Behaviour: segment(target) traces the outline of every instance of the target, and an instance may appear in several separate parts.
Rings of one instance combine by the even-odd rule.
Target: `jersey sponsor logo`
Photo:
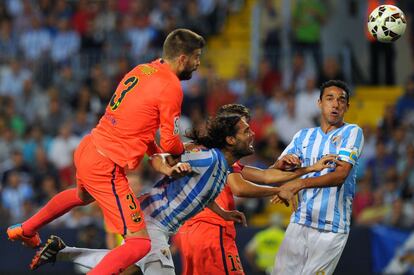
[[[174,135],[178,135],[180,131],[179,130],[180,123],[180,119],[179,117],[175,117],[174,120],[174,128],[173,133]]]
[[[150,75],[158,71],[157,70],[157,69],[146,64],[142,64],[144,65],[139,65],[138,67],[141,72],[146,75]]]

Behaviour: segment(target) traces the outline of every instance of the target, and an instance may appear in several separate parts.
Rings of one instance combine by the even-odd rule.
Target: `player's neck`
[[[162,57],[163,62],[168,65],[172,72],[176,75],[178,75],[178,66],[177,62],[175,62],[171,60],[163,58]]]
[[[234,155],[231,151],[224,149],[221,150],[224,155],[225,158],[229,166],[233,165],[238,159],[237,156]]]
[[[343,121],[341,121],[335,124],[331,124],[325,121],[322,121],[320,127],[321,129],[325,134],[330,132],[331,131],[339,128],[343,126],[346,123]]]

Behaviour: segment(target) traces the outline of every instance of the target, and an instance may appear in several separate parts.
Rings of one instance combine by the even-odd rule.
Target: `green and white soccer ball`
[[[382,5],[374,9],[369,16],[368,21],[368,30],[377,41],[386,43],[393,42],[400,38],[404,34],[406,27],[406,19],[404,14],[398,7],[391,5]]]

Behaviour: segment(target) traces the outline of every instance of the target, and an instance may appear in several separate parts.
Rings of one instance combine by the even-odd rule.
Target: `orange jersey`
[[[202,221],[206,222],[231,228],[233,229],[235,235],[234,223],[230,221],[226,221],[221,217],[211,210],[207,208],[205,209],[186,222],[186,223],[190,224]],[[235,205],[234,201],[233,194],[229,185],[227,184],[215,201],[219,206],[226,210],[235,210]],[[243,166],[237,161],[233,166],[233,173],[241,173],[242,168]]]
[[[184,151],[183,145],[179,137],[178,126],[183,95],[179,79],[171,70],[168,64],[161,60],[157,60],[150,63],[139,65],[125,75],[118,86],[107,107],[105,113],[91,133],[93,142],[99,151],[121,167],[127,167],[133,169],[138,165],[147,150],[153,153],[157,151],[154,147],[155,132],[160,128],[161,137],[160,146],[166,152],[177,155]]]

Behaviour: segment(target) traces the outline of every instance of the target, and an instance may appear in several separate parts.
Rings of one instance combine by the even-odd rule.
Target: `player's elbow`
[[[232,187],[231,185],[231,190],[234,196],[240,197],[244,197],[246,196],[245,192],[243,192],[242,188],[236,187]]]
[[[234,176],[232,173],[231,175],[229,175],[227,179],[227,183],[229,186],[234,196],[240,197],[244,197],[245,195],[245,193],[239,182]]]
[[[345,181],[348,175],[349,174],[345,171],[338,171],[335,173],[335,177],[333,181],[336,185],[342,185]]]
[[[184,149],[182,142],[181,142],[178,137],[177,140],[167,141],[161,141],[161,147],[165,153],[166,152],[167,152],[173,155],[179,155],[183,153]]]

